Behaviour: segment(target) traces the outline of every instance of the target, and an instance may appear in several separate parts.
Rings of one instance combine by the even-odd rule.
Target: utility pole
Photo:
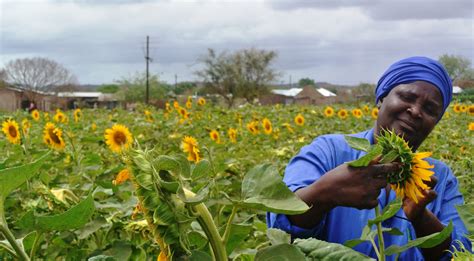
[[[175,92],[177,89],[177,77],[178,77],[176,73],[175,75]]]
[[[145,55],[146,63],[146,88],[145,103],[148,104],[149,102],[149,63],[150,59],[149,54],[149,36],[147,36],[146,39],[146,57]]]

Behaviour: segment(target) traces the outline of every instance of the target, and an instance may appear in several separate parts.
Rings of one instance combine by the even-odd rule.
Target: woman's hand
[[[437,183],[438,179],[434,176],[431,176],[431,180],[424,183],[431,188],[423,191],[422,190],[423,198],[419,198],[418,203],[416,203],[412,200],[406,197],[403,200],[403,209],[408,219],[414,224],[418,223],[418,222],[422,221],[423,217],[426,213],[426,205],[433,201],[437,197],[437,193],[433,189]]]

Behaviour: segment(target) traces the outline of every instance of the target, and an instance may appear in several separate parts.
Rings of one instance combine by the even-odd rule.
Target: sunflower
[[[468,128],[468,130],[473,131],[474,131],[474,122],[470,122],[472,123],[469,123]]]
[[[373,108],[371,114],[371,115],[373,119],[377,119],[378,117],[378,112],[379,112],[378,108]]]
[[[460,111],[464,113],[465,112],[466,112],[468,108],[467,107],[467,106],[462,104],[460,107]]]
[[[198,105],[200,106],[204,106],[206,104],[206,100],[204,98],[200,97],[198,100]]]
[[[131,176],[130,171],[126,168],[122,170],[117,174],[116,178],[112,181],[113,185],[117,186],[124,183],[125,181],[129,180]]]
[[[66,123],[68,119],[67,118],[66,116],[61,110],[57,109],[56,113],[53,119],[54,119],[54,121],[62,123]]]
[[[237,142],[236,137],[237,139],[237,130],[233,128],[229,128],[228,133],[229,139],[230,139],[232,143],[236,143]]]
[[[365,113],[369,113],[369,107],[366,105],[364,105],[363,110]]]
[[[186,103],[186,108],[191,109],[192,107],[192,101],[193,100],[189,99],[188,100]]]
[[[387,178],[392,188],[400,198],[409,198],[418,204],[418,199],[423,197],[422,191],[430,188],[423,181],[430,181],[430,177],[435,173],[431,170],[434,166],[429,164],[428,162],[422,159],[431,156],[431,152],[427,152],[413,153],[407,142],[392,131],[383,131],[381,136],[377,137],[377,144],[383,148],[382,155],[387,155],[396,153],[397,157],[396,160],[403,164],[399,171],[388,174]]]
[[[165,104],[165,108],[167,112],[171,112],[171,110],[172,110],[169,102],[166,102]]]
[[[32,118],[36,121],[39,121],[40,119],[40,113],[39,111],[35,109],[35,111],[34,109],[31,113]]]
[[[295,118],[294,120],[295,124],[299,126],[303,126],[305,121],[304,117],[302,116],[304,115],[298,114]]]
[[[220,143],[220,139],[219,132],[215,130],[212,130],[209,134],[211,139],[217,143],[219,144]]]
[[[360,119],[363,115],[362,110],[358,109],[354,109],[351,111],[353,116],[358,119]]]
[[[347,110],[343,109],[340,109],[338,112],[338,116],[339,118],[344,120],[345,119],[348,117],[348,113]]]
[[[180,106],[178,102],[179,101],[174,101],[173,103],[173,107],[176,109],[178,109]]]
[[[98,128],[97,127],[96,123],[92,123],[91,126],[91,130],[94,131]]]
[[[472,116],[474,116],[474,105],[470,105],[467,110],[468,114]]]
[[[189,118],[189,114],[185,108],[179,107],[178,110],[179,114],[181,115],[183,119],[187,119]]]
[[[51,120],[50,119],[49,113],[48,112],[44,112],[43,115],[44,115],[44,119],[47,121]],[[38,114],[39,116],[39,113]]]
[[[190,136],[185,136],[182,141],[181,146],[183,152],[188,153],[188,158],[186,158],[190,161],[197,162],[200,160],[199,151],[198,146],[197,148],[198,143],[197,143],[196,139]]]
[[[27,120],[26,118],[22,120],[22,131],[25,136],[28,134],[30,127],[31,129],[31,124],[28,120],[28,118]]]
[[[44,128],[43,135],[43,139],[46,144],[50,147],[57,150],[61,150],[65,148],[65,143],[62,137],[62,133],[61,129],[57,128],[53,123],[50,122],[46,123],[46,124]]]
[[[78,109],[75,109],[73,113],[74,119],[75,122],[79,122],[79,121],[82,116],[82,112],[80,108],[76,108]]]
[[[453,107],[454,112],[456,113],[460,113],[461,111],[461,105],[459,104],[455,104]]]
[[[145,110],[144,113],[146,117],[146,121],[149,122],[153,122],[153,117],[150,111],[149,110]]]
[[[258,134],[259,132],[258,125],[258,121],[251,121],[253,122],[249,122],[246,126],[249,131],[250,132],[254,135]]]
[[[268,118],[264,118],[262,121],[262,126],[265,134],[270,135],[272,132],[272,126],[271,122]]]
[[[324,109],[324,113],[325,117],[333,117],[334,115],[334,109],[332,107],[328,106]]]
[[[3,122],[2,126],[2,130],[6,136],[10,143],[15,144],[20,144],[21,140],[21,138],[19,130],[19,126],[17,122],[11,119],[7,119],[7,120]]]
[[[105,133],[105,137],[106,143],[112,151],[118,153],[129,148],[132,143],[132,135],[127,127],[123,125],[119,124],[114,124],[112,128],[106,129]]]

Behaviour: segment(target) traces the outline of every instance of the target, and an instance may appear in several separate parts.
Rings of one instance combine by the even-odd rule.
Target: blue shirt
[[[297,156],[292,159],[286,168],[285,172],[284,181],[292,192],[311,184],[329,171],[346,162],[355,160],[363,156],[365,152],[353,149],[346,142],[343,135],[337,134],[319,136],[309,145],[303,147]],[[267,213],[267,227],[278,228],[291,234],[293,238],[305,238],[312,237],[330,242],[343,244],[347,240],[359,238],[363,228],[367,223],[368,219],[373,219],[375,215],[374,210],[360,209],[346,207],[336,207],[327,213],[321,222],[312,229],[304,229],[291,224],[286,215],[271,213]],[[437,198],[426,206],[445,226],[452,220],[454,227],[452,234],[452,244],[456,244],[455,240],[460,240],[467,249],[471,249],[471,242],[465,237],[467,230],[454,207],[464,203],[463,198],[459,191],[457,180],[448,166],[442,162],[431,158],[426,158],[430,165],[434,165],[434,171],[438,181],[434,189],[437,193]],[[400,246],[406,244],[408,240],[416,238],[415,230],[404,213],[402,208],[396,215],[381,224],[385,227],[395,227],[404,233],[403,237],[384,233],[385,247],[395,244]],[[411,248],[400,255],[400,260],[423,260],[421,249]],[[381,209],[396,198],[395,192],[391,189],[387,199],[386,190],[382,189],[378,198]],[[375,252],[369,241],[358,245],[354,249],[371,257],[377,258]],[[374,129],[367,131],[352,135],[353,136],[369,140],[374,145]],[[396,255],[391,255],[387,260],[393,260]],[[448,258],[450,254],[445,254],[443,259]]]

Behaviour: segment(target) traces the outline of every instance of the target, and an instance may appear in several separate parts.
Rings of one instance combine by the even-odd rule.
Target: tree
[[[474,80],[472,77],[474,77],[474,71],[472,67],[471,69],[471,64],[470,60],[462,56],[458,55],[452,55],[444,54],[439,57],[439,61],[446,69],[453,82],[460,80]]]
[[[117,92],[118,95],[122,96],[125,101],[134,102],[145,102],[146,82],[146,73],[135,73],[135,74],[123,79],[116,81],[116,84],[120,87],[120,91]],[[152,74],[149,77],[149,94],[150,100],[155,99],[164,99],[167,89],[160,83],[158,75]]]
[[[56,61],[40,57],[35,57],[33,58],[24,58],[11,61],[7,63],[4,69],[8,82],[20,89],[24,90],[26,95],[31,101],[35,101],[35,97],[41,92],[52,91],[56,91],[64,87],[65,88],[69,89],[77,84],[76,77],[71,72]]]
[[[304,78],[300,79],[298,83],[300,87],[303,87],[308,85],[315,86],[315,81],[313,79],[307,78]]]
[[[267,92],[269,83],[275,80],[278,74],[274,70],[270,68],[271,63],[276,57],[276,53],[272,51],[259,50],[253,49],[240,50],[230,54],[225,52],[218,54],[212,49],[208,49],[207,56],[200,58],[198,62],[202,63],[204,68],[195,74],[206,84],[206,89],[223,97],[229,107],[233,106],[235,98],[240,97],[245,98],[249,103],[253,103],[256,98]]]
[[[100,92],[105,93],[115,93],[119,91],[120,87],[116,84],[104,84],[97,88],[97,90]]]

